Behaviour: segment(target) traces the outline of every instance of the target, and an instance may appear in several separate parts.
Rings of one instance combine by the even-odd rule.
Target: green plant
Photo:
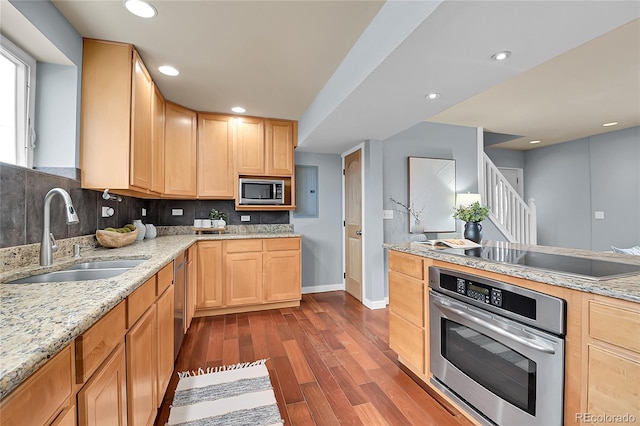
[[[227,220],[227,214],[223,212],[219,211],[215,209],[212,209],[209,214],[209,218],[212,220]]]
[[[454,208],[455,210],[453,217],[461,220],[465,222],[480,222],[484,220],[489,214],[489,208],[480,206],[480,203],[476,201],[472,204],[468,206],[461,206]]]

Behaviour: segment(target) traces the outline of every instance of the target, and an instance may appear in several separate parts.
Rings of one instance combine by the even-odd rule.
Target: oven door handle
[[[549,354],[555,354],[555,350],[551,347],[542,344],[527,337],[515,334],[496,325],[486,322],[452,306],[436,298],[432,297],[433,303],[437,304],[443,310],[451,312],[482,327],[487,328],[502,336],[518,342],[532,349]]]

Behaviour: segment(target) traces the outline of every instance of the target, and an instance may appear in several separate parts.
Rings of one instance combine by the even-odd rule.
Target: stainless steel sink
[[[98,261],[81,263],[73,265],[65,270],[83,270],[106,269],[116,268],[119,269],[129,269],[133,268],[146,261],[143,259],[137,259],[135,260],[116,260]]]
[[[105,261],[87,262],[73,265],[67,269],[23,278],[9,282],[9,284],[38,283],[96,280],[114,277],[122,274],[140,264],[146,260],[113,260],[111,261]]]

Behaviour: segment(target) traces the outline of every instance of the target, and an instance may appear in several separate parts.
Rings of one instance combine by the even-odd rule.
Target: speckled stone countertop
[[[603,280],[595,280],[521,265],[482,259],[475,257],[465,256],[463,250],[458,250],[454,253],[422,243],[411,242],[398,244],[384,244],[385,248],[456,264],[544,283],[635,302],[640,303],[640,275],[635,275]],[[640,265],[640,257],[638,256],[599,252],[543,246],[533,246],[501,242],[483,241],[483,247],[497,247],[577,257]]]
[[[144,263],[114,278],[97,280],[38,284],[0,284],[0,400],[20,384],[50,358],[56,354],[168,263],[178,254],[197,241],[236,239],[301,237],[293,232],[262,233],[183,235],[163,236],[155,239],[140,241],[128,246],[116,249],[95,248],[83,250],[80,259],[68,258],[55,261],[53,267],[28,266],[17,268],[0,273],[0,283],[5,283],[23,277],[65,268],[76,263],[100,260],[129,259],[148,259]]]

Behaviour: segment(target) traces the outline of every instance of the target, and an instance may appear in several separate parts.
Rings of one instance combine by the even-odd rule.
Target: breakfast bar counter
[[[459,265],[525,279],[533,281],[633,302],[640,303],[640,273],[606,279],[596,279],[577,274],[571,274],[517,264],[505,261],[489,260],[466,254],[464,250],[435,247],[424,243],[410,242],[412,243],[387,244],[383,247],[393,250]],[[640,267],[640,257],[636,256],[613,253],[596,252],[584,250],[501,242],[483,241],[483,247],[475,250],[494,248],[498,250],[513,250],[523,252],[541,253],[593,260],[600,260],[634,265]]]

